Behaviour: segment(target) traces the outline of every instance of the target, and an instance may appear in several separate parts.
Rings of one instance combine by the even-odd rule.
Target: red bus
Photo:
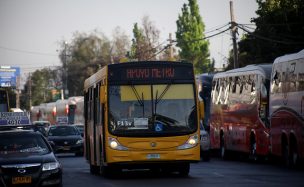
[[[215,74],[213,78],[211,98],[211,113],[209,122],[210,128],[210,133],[211,149],[218,149],[222,158],[226,158],[228,152],[233,151],[249,154],[250,158],[257,159],[258,156],[265,156],[269,154],[269,150],[270,144],[269,139],[268,104],[269,98],[268,93],[270,82],[271,64],[264,64],[262,65],[251,65],[241,68]]]
[[[271,138],[271,150],[273,155],[282,158],[288,166],[292,166],[297,165],[298,161],[304,158],[304,119],[303,121],[304,113],[304,50],[297,53],[283,56],[276,58],[273,65],[271,80],[270,103],[270,118],[271,126],[270,130]]]

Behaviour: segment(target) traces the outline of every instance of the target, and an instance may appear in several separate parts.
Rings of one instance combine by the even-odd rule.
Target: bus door
[[[104,155],[104,141],[105,143],[104,136],[104,107],[105,99],[104,94],[105,94],[104,90],[104,86],[103,86],[99,83],[94,90],[94,130],[95,128],[94,137],[95,155],[94,160],[96,161],[97,165],[101,165],[103,161]]]
[[[102,165],[102,162],[106,162],[105,149],[105,115],[106,117],[105,110],[105,105],[106,101],[105,94],[105,90],[106,86],[104,85],[98,85],[100,86],[98,90],[99,90],[99,97],[97,103],[98,109],[97,107],[97,111],[98,117],[97,115],[98,131],[99,132],[98,139],[98,146],[99,150],[98,154],[99,164]]]

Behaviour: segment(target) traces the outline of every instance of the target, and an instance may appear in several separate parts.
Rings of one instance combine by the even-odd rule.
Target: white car
[[[209,161],[210,159],[210,137],[208,132],[207,132],[201,122],[200,129],[200,148],[201,156],[204,161]]]

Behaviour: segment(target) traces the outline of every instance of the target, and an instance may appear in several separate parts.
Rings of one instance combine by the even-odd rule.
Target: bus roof
[[[274,64],[284,62],[293,60],[302,59],[304,58],[304,49],[302,50],[297,53],[289,54],[278,57],[275,59]]]
[[[271,72],[272,68],[272,64],[256,64],[252,65],[248,65],[244,67],[231,70],[225,72],[221,72],[214,75],[214,78],[220,78],[234,76],[246,75],[255,74],[260,74],[265,76],[267,78],[265,79],[270,79]]]

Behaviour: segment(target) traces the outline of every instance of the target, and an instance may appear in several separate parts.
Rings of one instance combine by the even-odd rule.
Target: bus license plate
[[[147,159],[160,159],[160,154],[147,154]]]
[[[22,177],[13,177],[12,180],[12,184],[20,184],[31,183],[32,181],[32,180],[31,176],[24,176]]]

